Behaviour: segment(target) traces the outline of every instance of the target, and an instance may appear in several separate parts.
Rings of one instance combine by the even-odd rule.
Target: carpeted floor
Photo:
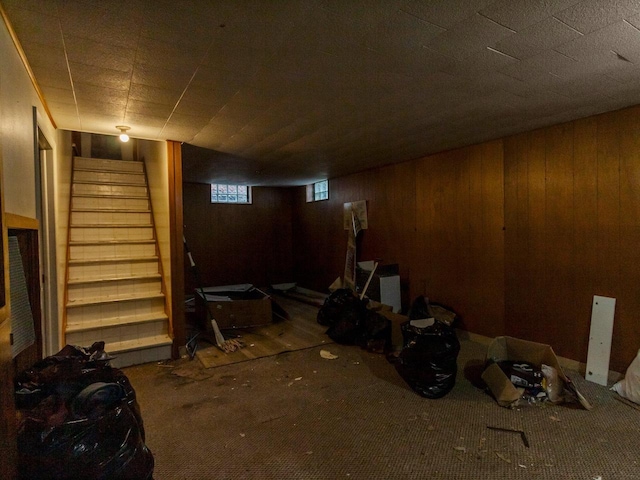
[[[130,367],[125,370],[137,392],[147,432],[147,443],[156,457],[155,480],[190,479],[498,479],[611,480],[640,478],[640,412],[616,400],[608,389],[585,381],[577,372],[567,372],[595,408],[591,411],[563,406],[522,407],[512,410],[499,407],[490,396],[472,385],[464,374],[484,359],[485,347],[464,339],[458,360],[459,372],[456,388],[441,400],[428,400],[411,391],[384,356],[369,353],[357,347],[327,345],[205,370],[197,359]],[[526,447],[518,434],[487,429],[487,425],[524,431],[530,446]],[[320,357],[320,349],[329,350],[339,358],[331,360]],[[310,306],[309,315],[313,318],[317,310]]]

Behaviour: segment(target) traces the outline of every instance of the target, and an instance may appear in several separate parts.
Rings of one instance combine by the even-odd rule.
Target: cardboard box
[[[220,329],[246,328],[260,326],[271,323],[273,318],[272,301],[268,295],[252,286],[237,286],[231,285],[220,287],[209,287],[204,289],[209,309]],[[195,314],[202,326],[206,328],[209,320],[209,314],[201,292],[197,289],[195,297]]]
[[[383,316],[389,320],[391,324],[391,347],[393,351],[400,351],[404,346],[404,342],[401,327],[401,325],[409,320],[407,316],[393,312],[390,307],[384,308],[376,309],[377,313]]]
[[[524,389],[515,387],[496,362],[503,361],[518,361],[527,362],[537,366],[544,364],[555,368],[559,376],[565,383],[565,388],[573,392],[582,406],[586,409],[592,408],[588,401],[577,390],[571,381],[564,373],[553,350],[549,345],[528,341],[506,336],[501,336],[494,339],[488,347],[486,358],[488,365],[482,374],[482,378],[494,396],[498,404],[504,407],[515,406],[522,395]]]
[[[401,289],[399,272],[399,268],[397,264],[389,265],[378,265],[369,285],[366,292],[366,297],[381,303],[391,306],[394,312],[399,313],[401,309]],[[358,262],[356,269],[356,293],[361,294],[374,266],[374,261],[367,261],[365,262]]]

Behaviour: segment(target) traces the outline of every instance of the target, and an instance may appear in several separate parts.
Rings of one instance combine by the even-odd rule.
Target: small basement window
[[[320,181],[307,186],[307,202],[311,202],[323,200],[328,200],[329,194],[328,180],[323,180],[325,181]]]
[[[211,184],[211,203],[221,203],[244,204],[251,204],[251,187],[243,185],[223,184]]]

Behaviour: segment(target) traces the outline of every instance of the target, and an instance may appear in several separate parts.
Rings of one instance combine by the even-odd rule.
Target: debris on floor
[[[529,404],[540,404],[548,401],[552,403],[579,403],[583,408],[590,410],[592,406],[564,373],[552,348],[548,345],[523,340],[506,336],[501,336],[494,339],[488,346],[486,357],[486,367],[481,376],[499,405],[512,408],[518,406]]]
[[[320,356],[324,359],[332,360],[338,358],[338,355],[335,355],[330,352],[330,351],[322,349],[321,351],[320,349]]]

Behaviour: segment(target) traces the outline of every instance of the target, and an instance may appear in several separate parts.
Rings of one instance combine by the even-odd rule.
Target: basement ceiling
[[[263,185],[298,185],[380,166],[640,103],[640,2],[636,0],[232,0],[223,1],[137,0],[0,0],[21,44],[58,128],[115,135],[117,125],[129,125],[131,137],[185,142],[185,180],[199,182],[229,181]]]

